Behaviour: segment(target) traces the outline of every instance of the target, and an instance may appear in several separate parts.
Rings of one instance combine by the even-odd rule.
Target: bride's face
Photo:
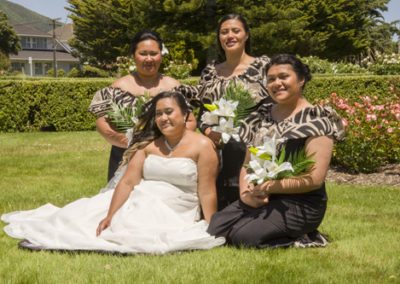
[[[158,101],[156,105],[155,117],[155,121],[157,126],[161,132],[165,135],[165,134],[172,133],[180,131],[185,128],[185,117],[182,112],[178,104],[174,98],[163,98]]]

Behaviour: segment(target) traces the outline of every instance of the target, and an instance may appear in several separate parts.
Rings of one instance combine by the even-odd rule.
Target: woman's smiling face
[[[179,131],[181,127],[184,129],[186,127],[185,122],[186,120],[184,115],[178,104],[174,98],[163,98],[158,101],[156,105],[155,117],[155,121],[159,129],[164,135],[172,132]]]
[[[162,59],[161,52],[159,45],[156,41],[151,39],[147,39],[142,41],[137,44],[136,49],[134,54],[134,58],[136,65],[136,69],[138,73],[143,75],[152,76],[158,73],[161,63]]]
[[[277,65],[272,65],[269,69],[267,75],[267,88],[269,93],[274,100],[278,103],[284,103],[292,101],[297,98],[301,96],[302,92],[302,88],[304,84],[304,80],[300,80],[290,64],[281,64]]]
[[[222,49],[226,52],[241,50],[245,50],[245,45],[248,38],[248,34],[247,34],[241,21],[234,19],[230,19],[222,23],[219,32],[219,39]]]

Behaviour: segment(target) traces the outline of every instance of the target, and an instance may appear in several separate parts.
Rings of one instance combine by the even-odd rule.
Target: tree
[[[20,46],[19,39],[14,30],[12,26],[8,24],[7,17],[0,9],[0,52],[4,53],[5,55],[9,55],[10,53],[17,54],[20,49]]]
[[[355,1],[339,0],[277,0],[271,1],[259,0],[107,0],[100,2],[96,0],[69,0],[76,37],[72,44],[88,62],[97,62],[102,66],[112,63],[117,56],[126,55],[130,40],[137,31],[145,28],[158,31],[169,46],[184,41],[186,48],[195,50],[195,57],[199,59],[198,71],[202,69],[207,61],[216,58],[216,46],[215,31],[219,18],[229,13],[239,13],[247,19],[251,29],[253,55],[284,53],[292,53],[304,56],[313,55],[328,59],[340,60],[359,55],[371,48],[384,49],[390,46],[392,34],[396,32],[393,24],[383,23],[380,12],[385,10],[389,0],[359,0]]]

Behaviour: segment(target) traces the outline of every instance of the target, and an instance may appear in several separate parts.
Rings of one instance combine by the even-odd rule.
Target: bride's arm
[[[201,146],[199,157],[197,164],[198,174],[198,193],[205,220],[209,223],[212,216],[217,210],[216,177],[217,179],[218,165],[218,158],[216,150],[214,146],[210,140],[205,138],[201,142]]]
[[[139,183],[142,177],[142,173],[143,165],[145,158],[145,154],[144,150],[138,150],[135,154],[129,163],[125,173],[118,184],[113,194],[107,216],[101,221],[97,229],[96,234],[98,235],[105,229],[110,226],[112,218],[121,206],[125,203],[134,187]]]

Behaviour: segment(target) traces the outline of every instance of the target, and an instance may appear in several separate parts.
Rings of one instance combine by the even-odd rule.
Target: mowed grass
[[[34,252],[18,249],[16,240],[9,237],[1,230],[0,235],[0,283],[400,283],[400,187],[338,185],[328,184],[329,208],[320,230],[330,236],[331,242],[327,248],[258,250],[222,247],[207,251],[180,252],[161,256],[147,255],[120,256],[91,253],[68,253]],[[49,202],[60,207],[78,198],[94,195],[105,185],[109,146],[96,132],[70,132],[66,133],[24,133],[0,134],[0,214],[11,211],[32,209]]]

